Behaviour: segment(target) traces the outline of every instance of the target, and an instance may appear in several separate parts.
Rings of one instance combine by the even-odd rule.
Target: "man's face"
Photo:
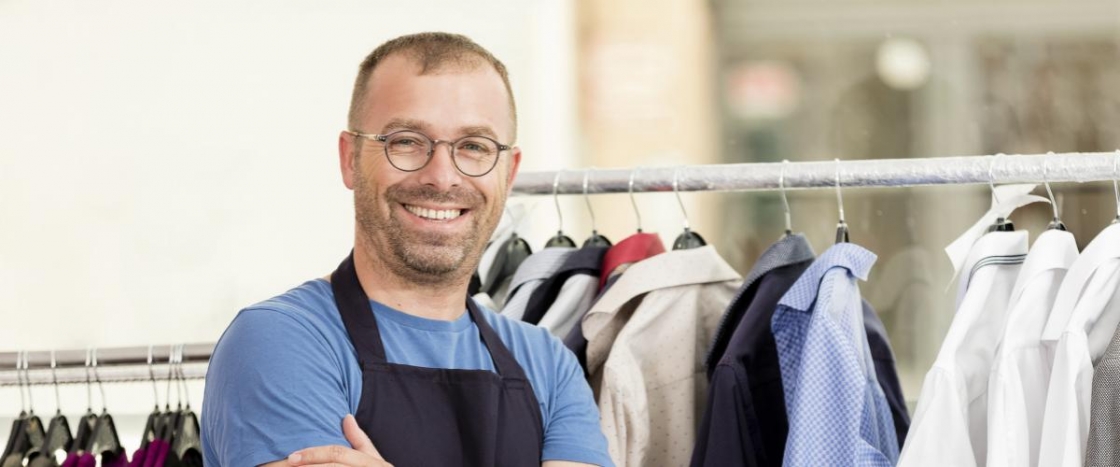
[[[416,283],[439,283],[465,278],[475,269],[484,246],[500,219],[520,158],[520,149],[500,152],[497,168],[482,177],[468,177],[457,170],[450,156],[450,144],[439,144],[427,166],[415,172],[403,172],[391,166],[385,156],[383,143],[358,138],[344,132],[340,137],[340,162],[346,186],[354,190],[358,238],[375,257],[399,276]],[[418,131],[435,140],[447,141],[473,135],[486,136],[508,145],[512,139],[512,119],[507,92],[497,72],[487,65],[463,68],[452,67],[420,76],[418,66],[403,55],[393,55],[381,62],[371,75],[357,131],[370,134],[386,134],[401,130]]]

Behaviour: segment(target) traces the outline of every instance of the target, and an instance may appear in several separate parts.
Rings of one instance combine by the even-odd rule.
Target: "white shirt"
[[[1057,230],[1047,230],[1036,239],[1022,267],[1012,292],[1006,324],[989,379],[988,400],[988,434],[987,467],[1037,467],[1043,413],[1050,370],[1049,360],[1042,353],[1041,336],[1063,279],[1078,255],[1077,245],[1071,232]]]
[[[1002,336],[1009,299],[1028,249],[1028,233],[1024,231],[987,233],[978,239],[970,250],[960,280],[961,293],[957,311],[933,366],[926,376],[919,401],[898,464],[904,467],[928,466],[932,467],[985,465],[987,443],[987,385],[991,366],[999,340]]]
[[[1103,354],[1120,320],[1120,303],[1112,298],[1120,285],[1120,225],[1111,225],[1101,232],[1087,247],[1068,271],[1059,291],[1052,311],[1042,335],[1044,350],[1052,350],[1053,361],[1042,425],[1039,466],[1082,466],[1089,428],[1093,365]]]

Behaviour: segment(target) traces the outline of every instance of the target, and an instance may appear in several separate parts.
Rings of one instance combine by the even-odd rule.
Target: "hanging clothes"
[[[610,454],[617,466],[684,465],[688,463],[699,416],[707,394],[707,380],[704,373],[704,354],[722,313],[741,284],[740,275],[721,258],[711,245],[695,249],[670,251],[633,264],[595,304],[583,320],[582,328],[588,339],[587,360],[591,384],[599,402],[602,430],[607,437]]]
[[[691,466],[782,466],[788,427],[777,348],[770,327],[771,319],[780,299],[812,263],[815,255],[805,236],[798,234],[784,237],[764,251],[748,274],[742,287],[725,314],[706,360],[710,381],[708,403],[699,428]],[[881,322],[870,305],[863,302],[864,324],[880,383],[890,403],[898,440],[904,439],[909,420],[891,349]]]
[[[665,252],[665,248],[658,235],[647,233],[639,233],[629,237],[610,247],[604,255],[600,270],[597,298],[602,296],[630,265]],[[583,326],[576,324],[564,338],[564,343],[576,356],[586,376],[590,376],[587,361],[588,340],[585,336]]]
[[[577,250],[574,248],[557,247],[544,249],[527,257],[517,269],[510,284],[509,295],[500,313],[512,319],[521,320],[524,316],[529,299],[536,288],[547,279],[555,274],[565,262],[566,258]]]
[[[1002,336],[1011,293],[1028,250],[1028,233],[1024,231],[986,233],[973,244],[963,265],[959,286],[957,310],[934,364],[925,377],[919,402],[898,465],[903,467],[926,466],[970,466],[985,465],[987,443],[987,388],[991,367],[999,340]]]
[[[1120,465],[1120,391],[1115,390],[1120,386],[1120,327],[1118,327],[1105,354],[1094,369],[1091,406],[1090,423],[1085,462],[1085,466],[1099,466]]]
[[[1059,291],[1050,317],[1043,332],[1042,339],[1048,350],[1053,349],[1053,361],[1042,424],[1039,465],[1082,465],[1088,437],[1094,366],[1103,354],[1120,319],[1120,301],[1113,299],[1120,284],[1120,225],[1114,224],[1102,231],[1085,249],[1068,271]]]
[[[1066,272],[1078,257],[1076,241],[1070,232],[1058,230],[1046,230],[1036,239],[1024,261],[1011,293],[1005,326],[989,377],[988,390],[988,428],[987,467],[1029,467],[1037,466],[1043,412],[1051,365],[1042,352],[1041,335]]]
[[[784,465],[891,466],[898,458],[898,443],[889,404],[878,382],[864,328],[862,302],[856,278],[865,280],[877,256],[869,251],[852,243],[840,243],[831,247],[814,262],[782,298],[772,318],[771,325],[781,366],[781,376],[789,428],[784,454]]]
[[[601,247],[587,246],[579,249],[569,255],[552,276],[546,279],[534,290],[527,303],[523,320],[532,324],[536,324],[547,329],[555,336],[565,337],[590,308],[597,294],[603,258],[609,247]]]

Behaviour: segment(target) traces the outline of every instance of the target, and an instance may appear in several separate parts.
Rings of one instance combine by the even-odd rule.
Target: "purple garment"
[[[166,441],[160,440],[154,440],[148,448],[153,450],[153,460],[152,467],[164,467],[166,459],[170,449],[170,445]]]
[[[142,447],[136,450],[133,455],[131,460],[128,464],[128,467],[142,467],[145,459],[145,455],[146,449]]]
[[[77,462],[76,467],[96,467],[96,460],[92,454],[86,453],[81,455]]]
[[[74,453],[70,453],[65,460],[61,465],[61,467],[76,467],[78,460],[78,455]]]
[[[129,467],[129,460],[127,454],[127,452],[122,449],[119,456],[114,457],[110,455],[108,460],[104,457],[102,457],[101,467]]]

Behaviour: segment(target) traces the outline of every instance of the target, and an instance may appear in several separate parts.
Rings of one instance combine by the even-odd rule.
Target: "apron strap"
[[[485,318],[473,299],[467,298],[467,310],[479,331],[481,337],[489,352],[497,373],[504,379],[511,379],[528,380],[523,370]]]
[[[331,284],[336,304],[352,344],[357,352],[360,366],[364,369],[369,364],[386,364],[387,360],[377,324],[369,300],[361,286],[353,263],[353,252],[351,252],[331,275]]]

